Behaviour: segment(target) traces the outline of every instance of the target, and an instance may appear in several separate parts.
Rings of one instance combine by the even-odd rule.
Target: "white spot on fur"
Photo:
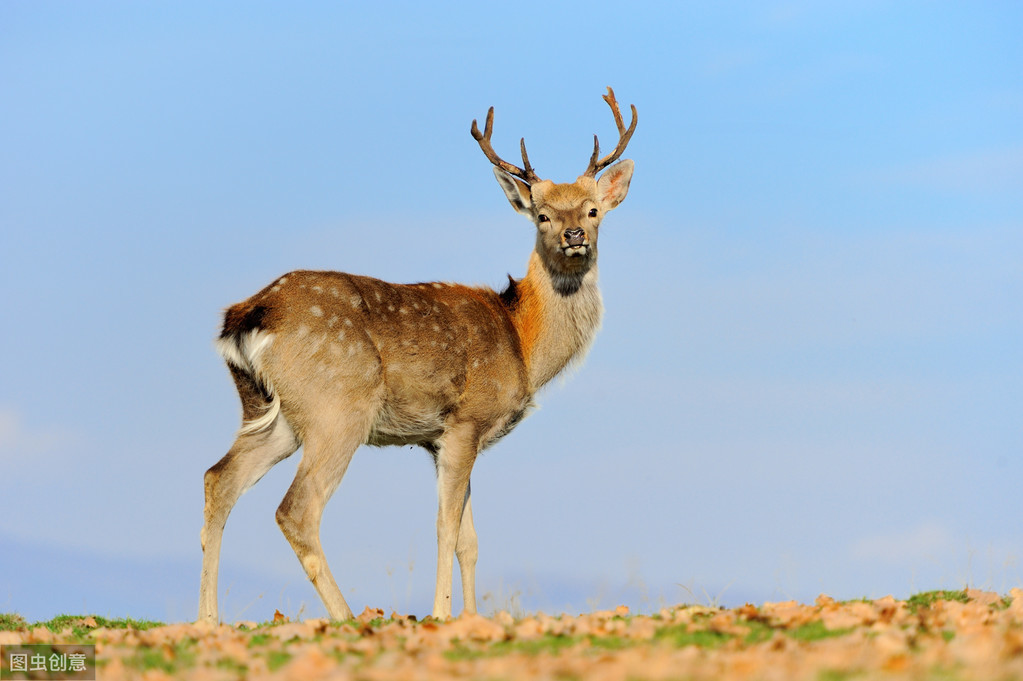
[[[323,311],[320,306],[315,305],[310,308],[311,314],[316,317],[323,317]]]
[[[434,288],[439,289],[443,288],[444,286],[443,284],[438,282],[434,282],[432,285]]]
[[[315,284],[312,288],[313,291],[317,293],[323,293],[324,288],[323,290],[322,286],[316,285]]]
[[[335,314],[330,317],[328,321],[328,327],[333,327],[337,324],[339,320],[339,316]]]

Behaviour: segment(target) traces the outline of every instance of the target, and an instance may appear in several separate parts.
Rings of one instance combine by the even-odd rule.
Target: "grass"
[[[164,623],[150,620],[139,620],[132,618],[120,618],[110,619],[100,616],[77,615],[63,614],[48,620],[30,623],[23,617],[16,613],[0,613],[0,631],[13,631],[33,629],[39,627],[44,627],[57,635],[70,629],[72,639],[67,642],[80,643],[87,643],[91,636],[91,631],[96,628],[125,629],[145,630],[157,627],[164,626]]]
[[[184,641],[172,646],[164,645],[159,647],[141,646],[136,649],[134,654],[124,660],[124,665],[143,671],[157,669],[170,673],[183,668],[191,668],[195,666],[196,654],[195,650],[196,646],[196,641]]]
[[[809,642],[845,635],[853,631],[852,629],[840,628],[832,630],[827,629],[822,621],[817,620],[804,624],[785,633],[798,641]]]
[[[15,613],[0,613],[0,631],[14,631],[26,628],[28,624],[25,618]]]
[[[922,609],[928,608],[935,602],[940,600],[947,601],[954,601],[962,603],[966,603],[970,598],[965,590],[934,590],[913,595],[907,601],[907,605],[912,613],[916,614]]]
[[[532,656],[544,654],[556,655],[565,650],[578,645],[585,639],[580,636],[547,635],[541,638],[516,641],[503,641],[492,643],[484,650],[467,646],[461,643],[456,642],[454,649],[443,653],[448,660],[467,660],[500,657],[513,653],[520,653]]]
[[[270,650],[266,656],[268,666],[271,671],[275,671],[292,659],[292,655],[288,652],[276,650]]]

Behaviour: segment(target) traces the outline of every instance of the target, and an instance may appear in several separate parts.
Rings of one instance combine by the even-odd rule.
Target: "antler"
[[[599,151],[599,140],[594,134],[594,149],[587,168],[583,176],[595,177],[596,173],[602,170],[618,159],[622,155],[634,132],[637,124],[637,113],[635,105],[631,105],[632,118],[630,127],[626,130],[612,87],[607,87],[608,93],[602,97],[611,108],[620,137],[619,141],[614,151],[598,161]]]
[[[493,129],[494,108],[490,106],[483,133],[479,131],[476,120],[472,120],[471,134],[478,142],[482,151],[493,164],[508,173],[521,179],[529,185],[541,181],[535,173],[529,162],[523,137],[520,142],[521,152],[524,168],[520,168],[501,159],[494,150],[490,142]]]

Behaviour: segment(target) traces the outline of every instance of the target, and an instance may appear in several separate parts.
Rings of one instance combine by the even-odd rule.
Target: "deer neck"
[[[586,272],[570,276],[554,274],[544,264],[539,254],[535,250],[531,255],[526,276],[513,284],[516,296],[510,310],[512,321],[518,333],[529,380],[530,392],[535,392],[574,361],[584,358],[600,325],[603,311],[602,301],[597,282],[598,274],[595,262]]]

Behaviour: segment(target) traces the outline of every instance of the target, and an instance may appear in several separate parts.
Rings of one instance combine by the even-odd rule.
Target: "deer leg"
[[[307,437],[302,458],[295,478],[276,513],[277,523],[294,550],[308,577],[316,589],[332,620],[353,619],[353,614],[331,574],[321,545],[319,529],[324,507],[339,484],[357,447],[364,442],[368,428],[367,424],[365,428],[349,427],[345,432],[327,434],[321,437]]]
[[[467,485],[464,506],[455,551],[458,562],[461,577],[463,597],[463,612],[472,614],[477,612],[475,584],[475,569],[478,556],[478,542],[472,516],[471,503],[471,485]]]
[[[269,429],[261,433],[240,435],[225,456],[206,472],[204,479],[205,491],[204,524],[200,537],[203,550],[203,563],[201,577],[198,620],[218,624],[217,588],[220,552],[224,527],[228,516],[240,496],[253,485],[274,465],[295,452],[299,444],[289,424],[280,416]]]
[[[446,620],[451,614],[451,595],[454,554],[460,536],[462,519],[468,502],[469,478],[478,450],[478,445],[474,427],[470,423],[450,428],[443,436],[437,458],[438,493],[439,501],[437,524],[438,544],[438,565],[433,617]],[[475,547],[475,542],[471,541],[468,530],[465,537],[466,563],[470,563],[468,550]],[[467,572],[474,574],[474,567]]]

